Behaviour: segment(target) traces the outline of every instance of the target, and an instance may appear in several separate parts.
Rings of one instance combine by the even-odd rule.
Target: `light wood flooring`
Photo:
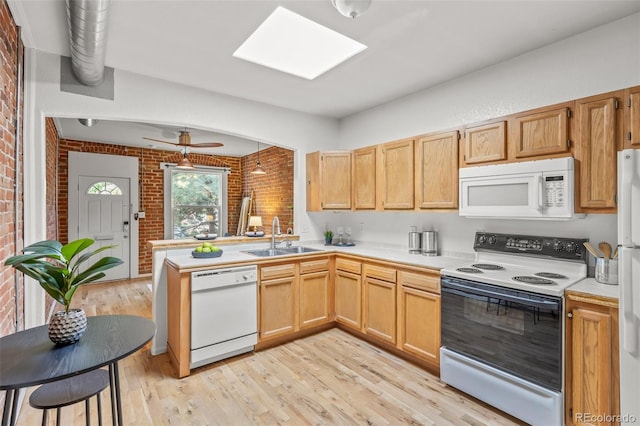
[[[332,330],[253,354],[245,355],[194,370],[191,376],[177,380],[166,355],[150,356],[149,345],[120,362],[120,370],[124,420],[126,425],[272,425],[277,424],[300,425],[508,425],[523,424],[441,383],[438,378],[418,367],[337,329]],[[83,307],[89,315],[112,314],[133,314],[151,317],[151,294],[147,280],[88,285],[77,291],[74,307]],[[84,403],[62,409],[62,425],[85,425]],[[28,406],[28,396],[35,388],[27,391],[18,423],[22,426],[40,424],[42,412]],[[111,424],[109,391],[102,394],[104,425]],[[95,397],[92,401],[92,424],[97,424]],[[55,415],[49,415],[49,424],[54,424]]]

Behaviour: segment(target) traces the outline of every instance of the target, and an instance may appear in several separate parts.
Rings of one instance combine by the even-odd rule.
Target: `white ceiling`
[[[112,0],[108,33],[106,60],[107,66],[247,99],[318,115],[341,118],[475,71],[640,11],[640,0],[567,0],[429,1],[373,0],[368,12],[354,20],[343,17],[332,6],[330,0],[259,1],[185,0]],[[286,74],[232,57],[232,52],[280,5],[369,46],[365,51],[312,81]],[[15,17],[25,31],[25,43],[31,47],[69,57],[65,5],[63,0],[7,0]],[[72,125],[74,120],[60,119],[59,129],[65,138],[81,139],[81,126]],[[201,131],[192,133],[193,141],[223,141],[225,136]],[[155,135],[144,130],[146,136],[165,139],[166,129],[156,127]],[[115,126],[124,139],[129,124],[116,122]],[[134,142],[143,125],[130,123]],[[111,142],[125,143],[114,139],[114,132],[104,134]],[[101,131],[96,126],[90,134]]]

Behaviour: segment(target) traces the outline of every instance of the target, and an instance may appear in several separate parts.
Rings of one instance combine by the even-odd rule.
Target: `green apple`
[[[201,251],[206,253],[211,252],[211,248],[209,247],[204,247],[201,249],[203,250]]]
[[[199,246],[195,248],[195,251],[198,252],[202,252],[203,250],[204,249],[200,246]]]
[[[220,248],[216,246],[212,246],[214,247],[211,247],[211,252],[216,252],[220,251]]]
[[[208,247],[209,248],[213,247],[213,245],[211,243],[207,242],[203,242],[202,246],[204,247]]]

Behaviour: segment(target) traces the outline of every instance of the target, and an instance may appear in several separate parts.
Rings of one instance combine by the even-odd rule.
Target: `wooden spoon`
[[[606,259],[610,259],[611,258],[612,248],[610,244],[606,242],[600,242],[598,246],[600,250],[603,254]]]
[[[584,242],[583,244],[586,249],[595,257],[597,258],[601,258],[603,256],[588,242]]]
[[[619,246],[617,246],[615,250],[613,255],[613,259],[616,260],[618,259],[619,250]]]

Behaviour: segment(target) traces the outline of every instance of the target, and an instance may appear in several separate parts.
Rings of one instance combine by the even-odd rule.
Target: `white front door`
[[[106,250],[95,256],[94,261],[106,256],[114,256],[124,260],[123,264],[115,268],[105,271],[106,277],[102,280],[113,280],[130,278],[130,218],[130,178],[124,178],[79,175],[78,180],[78,238],[89,238],[95,240],[95,244],[88,250],[94,250],[101,247],[114,245],[111,249]]]

